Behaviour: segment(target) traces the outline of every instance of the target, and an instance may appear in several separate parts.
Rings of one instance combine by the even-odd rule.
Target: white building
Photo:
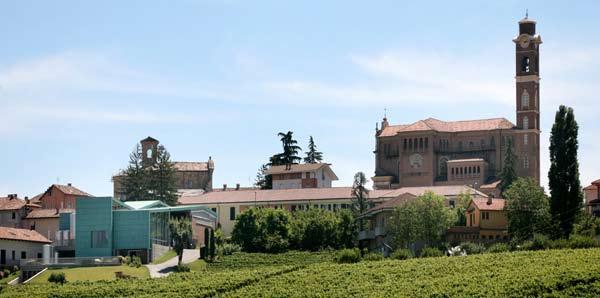
[[[290,189],[313,188],[332,188],[332,181],[338,180],[338,178],[331,168],[331,164],[323,163],[316,163],[314,164],[292,164],[288,165],[274,166],[268,169],[265,174],[272,176],[272,189]]]
[[[19,265],[20,259],[42,258],[43,254],[43,245],[52,243],[47,238],[35,231],[27,229],[10,228],[6,227],[0,227],[0,265],[8,265],[6,266]]]

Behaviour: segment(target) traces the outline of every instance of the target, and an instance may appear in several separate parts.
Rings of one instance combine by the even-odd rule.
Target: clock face
[[[523,35],[519,38],[519,43],[522,48],[527,48],[529,46],[530,40],[527,36]]]
[[[412,168],[414,169],[418,169],[422,167],[423,163],[423,158],[420,154],[416,153],[409,156],[409,162]]]

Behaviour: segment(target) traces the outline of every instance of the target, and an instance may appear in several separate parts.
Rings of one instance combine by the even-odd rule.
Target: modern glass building
[[[216,213],[208,208],[200,205],[169,206],[160,201],[138,201],[122,202],[111,197],[96,197],[77,200],[76,217],[76,257],[130,256],[135,255],[140,256],[143,262],[149,262],[158,257],[168,250],[171,243],[168,223],[171,217],[186,217],[191,218],[195,245],[198,247],[202,246],[206,229],[214,229],[216,224]]]

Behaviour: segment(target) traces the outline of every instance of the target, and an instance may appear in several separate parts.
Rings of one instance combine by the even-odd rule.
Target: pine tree
[[[126,196],[125,200],[145,200],[149,198],[147,187],[149,183],[146,169],[142,166],[142,153],[139,143],[130,155],[129,165],[124,172],[123,185],[124,191]]]
[[[268,166],[267,164],[263,164],[259,169],[256,176],[254,185],[259,188],[262,189],[272,189],[272,177],[271,175],[267,175],[266,172],[268,170]]]
[[[159,145],[157,149],[157,161],[155,166],[152,171],[152,177],[153,183],[151,188],[155,199],[159,200],[169,205],[173,206],[177,204],[178,197],[177,193],[175,172],[176,171],[170,159],[170,155],[163,145]]]
[[[312,164],[321,162],[323,158],[322,157],[322,152],[317,151],[317,148],[315,144],[312,136],[310,136],[308,148],[309,148],[309,151],[304,153],[306,153],[306,157],[304,158],[304,162]]]
[[[577,154],[578,146],[578,125],[575,119],[574,113],[572,108],[561,105],[555,116],[555,122],[552,127],[550,141],[550,159],[551,163],[548,175],[549,179],[550,197],[550,210],[553,222],[556,226],[556,237],[567,237],[572,233],[574,223],[581,211],[582,197],[581,187],[579,177],[579,170]]]
[[[297,141],[293,139],[293,131],[289,131],[286,133],[281,132],[277,134],[281,139],[282,144],[283,148],[283,152],[273,157],[276,159],[282,164],[288,165],[292,164],[296,164],[302,160],[298,155],[299,151],[301,151],[301,147],[297,146]]]
[[[506,150],[504,158],[504,162],[502,171],[500,175],[501,180],[500,189],[502,193],[509,188],[512,183],[518,178],[515,171],[515,162],[516,158],[513,152],[512,138],[506,138]]]

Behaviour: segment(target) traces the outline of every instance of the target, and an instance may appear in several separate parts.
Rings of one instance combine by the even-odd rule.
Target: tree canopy
[[[363,172],[357,172],[354,177],[353,185],[352,190],[352,210],[355,216],[357,217],[367,211],[369,207],[369,203],[368,198],[369,191],[366,187],[367,179]],[[358,224],[361,231],[364,227],[364,221],[360,218]]]
[[[322,153],[322,152],[317,151],[317,148],[315,144],[312,136],[310,136],[309,141],[308,150],[310,150],[304,153],[306,153],[306,157],[304,158],[304,162],[307,163],[318,163],[322,161],[323,160]]]
[[[169,226],[172,242],[173,240],[173,248],[178,256],[178,264],[181,264],[183,255],[183,250],[189,247],[192,240],[192,229],[191,220],[188,218],[172,218],[169,222]]]
[[[517,179],[515,168],[515,162],[516,158],[513,149],[512,138],[506,138],[506,148],[504,156],[504,161],[502,170],[500,174],[501,181],[500,185],[500,189],[502,193],[509,188],[512,183]]]
[[[515,238],[521,240],[532,238],[534,233],[547,234],[551,231],[550,226],[549,202],[543,188],[538,185],[537,181],[531,178],[518,178],[506,191],[504,196],[506,203],[505,207],[508,221],[508,232]]]
[[[284,165],[295,164],[299,163],[302,159],[298,155],[302,148],[297,145],[298,142],[293,138],[293,131],[288,131],[287,133],[279,132],[278,135],[282,143],[283,152],[275,155],[271,157],[270,164],[271,166],[276,165]]]

